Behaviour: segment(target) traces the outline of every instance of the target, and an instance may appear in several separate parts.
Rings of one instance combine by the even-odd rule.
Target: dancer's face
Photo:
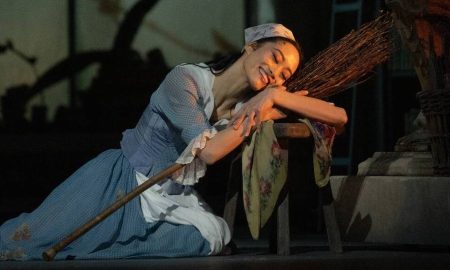
[[[281,86],[287,79],[291,77],[298,67],[300,62],[300,56],[296,47],[291,43],[284,41],[269,41],[258,45],[254,44],[245,46],[246,56],[244,63],[244,69],[251,88],[256,91],[262,90],[272,84]]]

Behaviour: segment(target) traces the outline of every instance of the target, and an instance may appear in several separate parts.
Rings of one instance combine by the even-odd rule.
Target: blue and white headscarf
[[[268,24],[263,24],[251,27],[244,30],[245,44],[248,44],[264,38],[275,37],[283,37],[295,41],[293,33],[287,28],[281,24],[271,23],[266,23]]]

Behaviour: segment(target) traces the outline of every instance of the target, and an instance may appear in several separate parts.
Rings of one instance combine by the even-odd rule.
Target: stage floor
[[[267,241],[239,240],[234,241],[239,248],[239,253],[234,255],[197,258],[155,259],[84,261],[62,261],[46,262],[42,261],[22,262],[0,262],[0,269],[127,269],[176,270],[180,269],[209,270],[215,270],[230,269],[234,270],[247,269],[269,270],[280,269],[306,269],[310,270],[333,269],[372,269],[376,270],[387,269],[427,270],[442,269],[450,269],[450,247],[432,246],[390,245],[344,242],[344,252],[340,254],[329,252],[326,239],[314,237],[304,237],[303,239],[292,241],[290,256],[277,256],[268,252]]]

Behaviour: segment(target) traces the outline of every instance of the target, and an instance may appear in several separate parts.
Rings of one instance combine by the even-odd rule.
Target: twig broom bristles
[[[309,95],[318,98],[325,98],[334,95],[347,89],[368,79],[375,66],[384,62],[390,57],[392,50],[392,44],[390,36],[390,31],[392,27],[392,19],[389,13],[383,12],[376,19],[363,25],[359,29],[351,32],[312,58],[306,63],[304,68],[294,75],[286,84],[287,90],[292,92],[304,89],[309,90]]]

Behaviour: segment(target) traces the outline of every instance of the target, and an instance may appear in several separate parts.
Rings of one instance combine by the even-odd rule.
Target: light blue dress
[[[2,224],[0,228],[0,260],[10,259],[21,260],[40,260],[42,252],[53,245],[106,208],[116,200],[136,187],[136,171],[151,177],[173,163],[191,140],[206,129],[210,129],[209,116],[205,112],[206,98],[213,98],[203,93],[211,93],[212,84],[207,75],[197,76],[188,71],[193,68],[201,68],[193,65],[177,66],[172,70],[152,96],[149,104],[135,128],[125,131],[121,143],[121,149],[107,150],[80,168],[53,191],[38,208],[31,213],[25,213]],[[209,244],[194,226],[173,224],[165,221],[147,223],[143,216],[139,198],[135,198],[91,230],[58,253],[55,259],[107,259],[130,258],[165,257],[206,256],[210,251]],[[165,185],[168,193],[178,193],[187,187],[177,184]]]

